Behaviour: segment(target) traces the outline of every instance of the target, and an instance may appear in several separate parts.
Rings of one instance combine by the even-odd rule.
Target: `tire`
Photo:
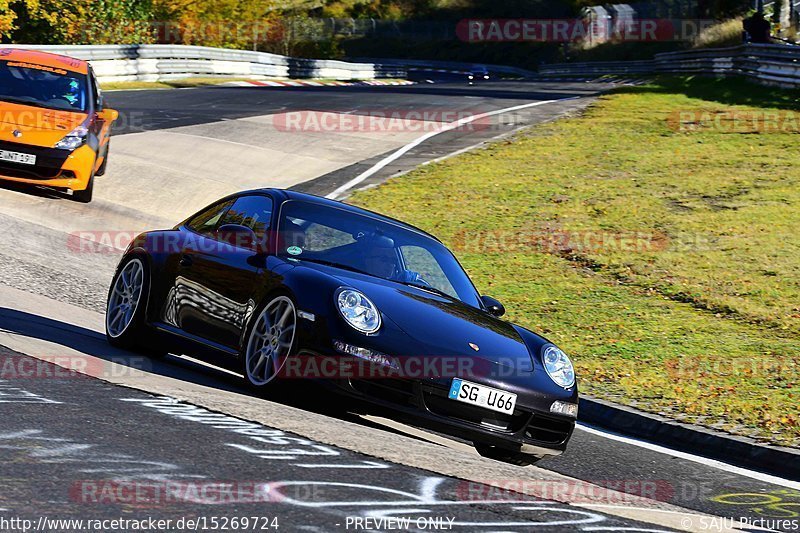
[[[473,443],[475,448],[481,456],[518,466],[528,466],[537,462],[542,458],[525,454],[516,451],[480,443]]]
[[[73,191],[72,198],[76,201],[82,203],[87,203],[91,202],[93,194],[93,190],[94,176],[89,179],[86,189],[81,191]]]
[[[110,148],[110,139],[106,146],[105,153],[103,162],[97,171],[95,172],[95,176],[101,176],[105,175],[106,171],[109,154]]]
[[[240,351],[240,367],[245,384],[252,390],[262,392],[279,388],[281,380],[279,374],[286,359],[296,352],[297,339],[296,335],[297,319],[296,303],[287,295],[279,294],[268,297],[263,305],[259,306],[248,326],[243,345]]]
[[[141,352],[153,357],[158,357],[165,354],[154,349],[153,337],[145,322],[146,309],[149,296],[150,276],[148,263],[144,258],[137,256],[131,256],[125,260],[117,270],[109,290],[105,320],[106,338],[113,347]]]

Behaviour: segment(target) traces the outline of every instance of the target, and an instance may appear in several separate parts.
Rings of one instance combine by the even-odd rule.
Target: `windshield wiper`
[[[288,259],[305,261],[334,267],[370,276],[374,276],[374,275],[354,267],[322,259],[309,257],[299,258],[294,257]],[[386,280],[400,283],[407,286],[412,287],[431,292],[449,299],[459,299],[452,295],[434,287],[417,283],[401,281],[390,278],[380,278]]]
[[[8,102],[15,103],[37,107],[49,109],[54,109],[36,101],[21,99],[5,96],[0,96],[0,100]]]
[[[358,273],[367,275],[371,275],[369,273],[351,266],[338,263],[322,259],[305,257],[303,258],[290,258],[293,259],[298,259],[304,261],[330,266]]]
[[[21,99],[0,95],[0,101],[15,103],[49,110],[76,113],[85,113],[85,110],[77,108],[67,107],[59,107],[50,105],[34,100],[29,100]]]
[[[435,293],[449,299],[458,299],[454,297],[454,296],[434,287],[417,283],[411,282],[397,281],[404,285]]]

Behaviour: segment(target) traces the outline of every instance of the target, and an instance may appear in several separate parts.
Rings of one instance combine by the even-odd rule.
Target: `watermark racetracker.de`
[[[454,252],[490,254],[533,251],[550,253],[577,252],[583,253],[616,252],[654,253],[669,250],[684,252],[709,250],[714,244],[715,237],[698,233],[681,232],[670,235],[659,231],[647,230],[615,231],[599,229],[573,230],[552,228],[534,229],[524,229],[512,230],[458,230],[449,241]],[[76,230],[67,235],[66,246],[71,253],[108,254],[116,255],[130,247],[143,246],[160,253],[178,253],[185,249],[207,253],[220,252],[237,243],[230,238],[221,239],[178,232],[144,235],[138,231],[118,230]],[[273,233],[267,237],[274,239],[279,237]]]
[[[715,24],[715,20],[691,19],[637,19],[622,21],[615,23],[585,19],[540,19],[510,18],[508,19],[463,19],[456,25],[456,34],[460,40],[471,43],[494,42],[531,42],[576,43],[600,37],[617,42],[646,42],[687,41],[695,38],[705,29]]]
[[[0,357],[0,379],[5,380],[30,379],[69,379],[90,377],[104,379],[141,376],[143,372],[152,372],[152,362],[149,358],[142,356],[126,356],[117,358],[109,357],[108,360],[81,354],[74,355],[64,354],[40,354],[35,357],[20,355],[8,355]]]
[[[754,110],[750,111],[740,110],[713,111],[697,110],[677,110],[669,114],[666,120],[668,128],[678,133],[697,133],[708,132],[728,134],[775,134],[779,133],[790,134],[800,133],[800,112],[785,110]]]

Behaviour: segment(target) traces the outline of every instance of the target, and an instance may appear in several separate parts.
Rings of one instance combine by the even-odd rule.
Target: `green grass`
[[[798,133],[721,132],[703,123],[691,132],[675,131],[676,111],[757,113],[766,110],[798,110],[797,93],[754,86],[739,80],[662,78],[642,87],[629,87],[603,97],[580,116],[532,128],[515,139],[422,168],[379,187],[354,194],[353,203],[397,217],[431,231],[452,247],[482,292],[498,297],[507,306],[508,318],[545,335],[574,355],[583,392],[676,418],[787,445],[800,446],[800,185]]]

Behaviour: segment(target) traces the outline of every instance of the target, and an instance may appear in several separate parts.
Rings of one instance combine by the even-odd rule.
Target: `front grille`
[[[356,379],[351,379],[350,384],[353,388],[364,394],[378,399],[405,406],[415,405],[414,399],[415,397],[414,382],[410,380],[384,379],[358,380]]]
[[[515,433],[521,429],[530,417],[530,413],[517,410],[512,414],[506,414],[488,410],[484,408],[449,399],[444,391],[424,391],[424,400],[427,407],[430,411],[437,415],[481,426],[488,429],[505,432]]]
[[[70,171],[63,171],[59,168],[44,168],[37,165],[31,166],[30,170],[23,169],[17,166],[12,166],[4,162],[0,162],[0,175],[16,178],[39,180],[47,180],[57,178],[62,178],[67,179],[74,178],[74,173]]]
[[[69,155],[69,151],[52,148],[39,147],[5,141],[0,141],[0,150],[10,151],[35,155],[37,159],[35,165],[24,165],[0,160],[0,174],[10,177],[29,179],[52,179],[57,177],[75,177],[66,175],[60,176],[61,169]]]
[[[574,424],[570,421],[553,418],[535,414],[525,430],[525,440],[536,443],[559,444],[565,441],[571,433]]]

